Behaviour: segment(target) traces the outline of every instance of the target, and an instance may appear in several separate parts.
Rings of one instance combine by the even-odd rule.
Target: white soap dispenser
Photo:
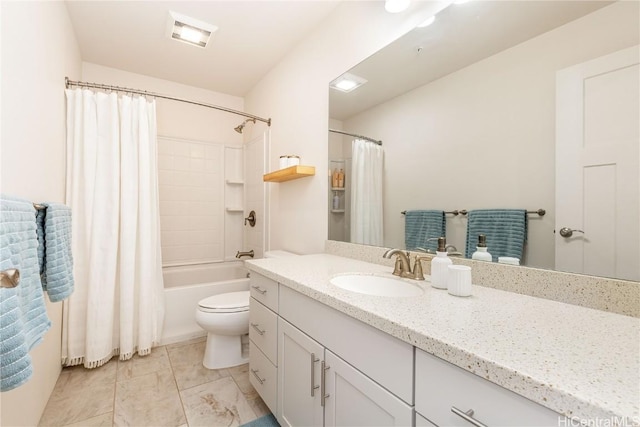
[[[488,251],[486,240],[486,236],[483,234],[479,234],[478,239],[478,244],[475,251],[472,255],[472,259],[474,260],[487,261],[492,262],[492,255]]]
[[[433,258],[431,262],[431,286],[438,289],[448,289],[448,266],[453,264],[447,253],[445,248],[446,246],[446,241],[445,237],[438,237],[438,247],[436,253],[436,257]]]

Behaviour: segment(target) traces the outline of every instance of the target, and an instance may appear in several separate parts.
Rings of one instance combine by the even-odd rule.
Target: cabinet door
[[[320,364],[323,358],[323,347],[305,334],[281,318],[278,318],[278,380],[277,419],[281,426],[323,426],[323,409],[320,404]]]
[[[412,426],[412,408],[331,352],[325,349],[325,383],[326,387],[325,394],[329,394],[325,401],[325,426]]]

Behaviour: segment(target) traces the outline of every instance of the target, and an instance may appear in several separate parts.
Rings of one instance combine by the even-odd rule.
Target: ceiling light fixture
[[[345,73],[331,82],[330,87],[337,90],[347,93],[352,91],[364,84],[367,83],[367,80],[363,78],[349,73]]]
[[[170,38],[203,48],[207,46],[212,34],[217,31],[218,27],[172,11],[169,11],[168,28],[168,33]]]
[[[385,10],[390,13],[397,13],[401,12],[405,10],[409,7],[410,3],[410,0],[386,0],[385,3]]]
[[[435,15],[432,15],[424,21],[416,26],[418,28],[423,28],[428,26],[434,23],[436,18]]]

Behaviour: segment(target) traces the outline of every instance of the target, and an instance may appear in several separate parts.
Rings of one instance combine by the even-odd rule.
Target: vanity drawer
[[[528,399],[421,350],[416,349],[416,411],[433,423],[440,426],[452,426],[469,427],[473,425],[451,411],[454,406],[463,412],[473,409],[473,418],[488,426],[557,426],[563,416]]]
[[[254,343],[250,341],[250,367],[249,377],[252,385],[269,408],[274,415],[277,409],[277,369],[268,359]]]
[[[257,273],[252,271],[250,275],[250,292],[251,296],[275,312],[278,313],[278,283],[275,281]]]
[[[274,365],[277,364],[277,315],[251,297],[250,302],[250,314],[249,337],[252,342],[262,350],[262,351]]]

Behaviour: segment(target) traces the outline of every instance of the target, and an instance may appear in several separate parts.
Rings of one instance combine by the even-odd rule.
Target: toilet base
[[[240,365],[248,363],[249,359],[242,356],[242,335],[233,336],[208,333],[207,338],[205,353],[203,361],[203,366],[209,369],[221,369]]]

